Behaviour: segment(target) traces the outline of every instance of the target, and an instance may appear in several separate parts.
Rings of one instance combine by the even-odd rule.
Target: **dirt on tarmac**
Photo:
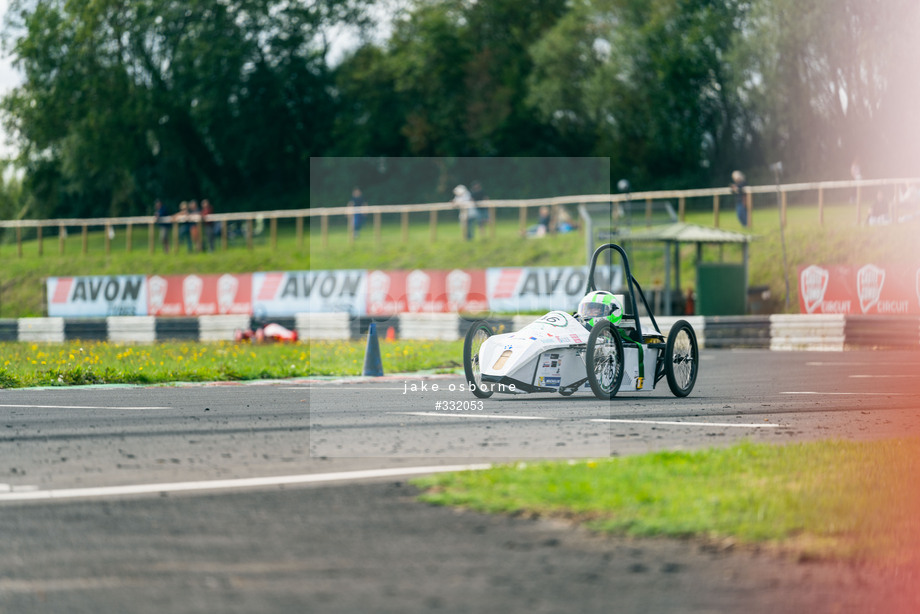
[[[4,555],[0,561],[0,612],[225,612],[382,612],[470,612],[777,613],[791,614],[864,613],[907,614],[920,611],[920,574],[917,567],[882,569],[865,565],[795,560],[766,550],[689,540],[608,538],[558,521],[487,515],[418,503],[414,486],[392,482],[213,495],[174,496],[103,502],[93,501],[4,507],[0,520]]]

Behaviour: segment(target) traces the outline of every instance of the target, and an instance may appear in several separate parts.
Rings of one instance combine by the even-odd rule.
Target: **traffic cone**
[[[368,330],[367,345],[363,371],[363,376],[384,376],[379,344],[376,328],[376,323],[372,322]]]
[[[386,341],[391,342],[395,341],[396,337],[395,328],[391,326],[387,328]]]

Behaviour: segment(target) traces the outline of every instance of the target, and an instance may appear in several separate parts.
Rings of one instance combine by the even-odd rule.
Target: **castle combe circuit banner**
[[[920,313],[920,267],[900,265],[892,266],[881,266],[867,264],[863,266],[823,266],[814,265],[799,268],[799,300],[801,313],[813,314],[863,314],[886,315],[914,315]]]
[[[355,316],[389,316],[400,313],[481,313],[489,311],[500,313],[558,310],[573,311],[584,294],[587,277],[587,266],[433,270],[425,269],[388,271],[372,270],[289,271],[231,275],[119,276],[51,277],[46,282],[48,315],[68,317],[103,317],[117,315],[187,316],[233,314],[252,314],[259,318],[283,317],[301,313],[345,312]],[[620,267],[599,267],[595,276],[599,288],[617,288],[623,280]]]

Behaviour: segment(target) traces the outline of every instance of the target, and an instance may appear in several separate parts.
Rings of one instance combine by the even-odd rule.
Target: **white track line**
[[[663,425],[690,426],[721,427],[752,428],[782,428],[784,425],[772,424],[756,424],[734,423],[696,422],[668,421],[642,420],[625,419],[591,419],[592,422],[615,423],[640,424]]]
[[[315,474],[186,482],[61,489],[4,492],[0,492],[0,502],[67,499],[74,498],[91,498],[181,492],[223,490],[330,482],[399,477],[448,472],[482,470],[490,468],[491,464],[472,464],[466,465],[427,466],[368,470]]]
[[[0,408],[51,409],[88,409],[111,410],[143,410],[170,409],[170,407],[164,406],[89,406],[67,405],[46,405],[24,404],[0,404]]]
[[[504,415],[486,414],[481,414],[474,411],[456,411],[452,412],[447,410],[439,412],[389,412],[398,415],[410,415],[417,416],[474,418],[504,419],[511,420],[548,420],[551,418],[531,416]]]

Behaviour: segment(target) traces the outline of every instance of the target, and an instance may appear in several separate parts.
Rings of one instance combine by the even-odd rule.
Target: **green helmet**
[[[605,291],[593,291],[586,295],[579,303],[577,314],[586,322],[592,327],[603,318],[614,324],[618,323],[621,320],[623,311],[622,307],[617,299],[612,293]]]

